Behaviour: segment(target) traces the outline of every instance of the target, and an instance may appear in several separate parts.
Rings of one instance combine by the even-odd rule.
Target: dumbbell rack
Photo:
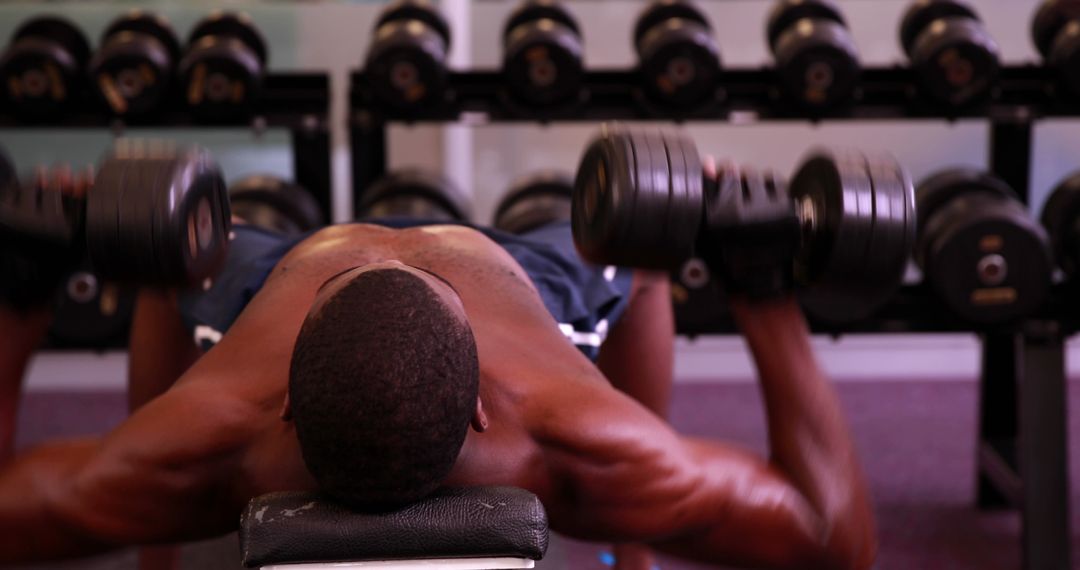
[[[29,122],[0,106],[0,129],[111,129],[118,133],[130,128],[168,129],[173,128],[249,128],[258,132],[267,128],[288,128],[291,134],[295,180],[313,194],[325,212],[331,212],[331,159],[329,122],[330,96],[329,77],[324,73],[272,73],[265,77],[260,97],[254,104],[253,114],[246,116],[238,116],[227,121],[201,122],[188,111],[179,97],[169,98],[158,113],[145,119],[123,121],[109,116],[92,96],[85,93],[73,99],[68,113],[54,118]]]
[[[639,74],[631,70],[591,71],[586,74],[580,100],[561,108],[542,112],[514,103],[499,71],[451,72],[445,99],[418,115],[405,115],[379,105],[363,71],[352,74],[350,123],[354,200],[357,205],[366,187],[386,171],[387,124],[456,122],[468,116],[469,122],[588,122],[627,120],[750,122],[764,120],[879,120],[984,118],[991,122],[989,168],[1007,182],[1027,204],[1033,122],[1046,117],[1080,116],[1080,107],[1060,104],[1048,87],[1053,83],[1049,70],[1034,66],[1005,67],[991,101],[958,111],[945,110],[916,96],[912,71],[897,67],[864,70],[858,100],[849,106],[820,114],[808,114],[780,97],[772,69],[724,70],[715,102],[695,110],[674,112],[652,104],[641,94]],[[1066,408],[1065,338],[1080,329],[1080,312],[1064,285],[1057,286],[1047,309],[1023,323],[984,330],[949,316],[944,307],[924,285],[903,286],[890,303],[871,318],[850,326],[838,327],[813,322],[814,331],[830,334],[861,333],[975,332],[981,336],[982,346],[976,500],[980,508],[1018,508],[1023,520],[1023,566],[1030,570],[1067,570],[1071,567]],[[736,334],[732,321],[723,319],[697,330],[679,329],[680,334]]]

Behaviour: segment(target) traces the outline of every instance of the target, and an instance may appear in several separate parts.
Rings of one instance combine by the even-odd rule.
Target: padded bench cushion
[[[441,490],[427,498],[395,512],[374,514],[353,512],[315,493],[286,492],[264,495],[251,500],[241,518],[239,536],[244,565],[248,567],[287,563],[477,557],[513,557],[540,560],[545,553],[548,541],[548,524],[545,510],[536,496],[524,490],[510,487],[466,487]]]

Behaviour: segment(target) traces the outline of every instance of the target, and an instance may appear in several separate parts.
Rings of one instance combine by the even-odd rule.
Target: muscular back
[[[328,227],[301,243],[279,262],[261,289],[220,342],[181,379],[153,408],[161,408],[178,394],[203,394],[209,407],[231,398],[235,405],[250,407],[243,426],[227,428],[245,433],[235,451],[240,469],[229,475],[231,502],[238,506],[259,493],[314,486],[304,468],[291,424],[280,421],[294,341],[320,286],[338,273],[369,263],[393,260],[425,269],[448,280],[460,296],[476,340],[481,372],[480,394],[491,426],[483,434],[471,433],[448,483],[514,485],[533,490],[551,503],[567,492],[563,466],[573,460],[572,440],[580,439],[580,424],[599,403],[597,399],[616,399],[634,412],[619,420],[633,426],[638,413],[652,421],[650,414],[612,390],[597,370],[561,333],[522,268],[502,248],[478,232],[459,226],[431,226],[402,230],[366,225]],[[570,453],[563,460],[553,460],[555,451]],[[160,429],[176,430],[163,420]]]

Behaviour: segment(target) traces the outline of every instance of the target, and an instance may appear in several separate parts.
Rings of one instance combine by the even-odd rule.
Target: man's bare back
[[[327,227],[287,253],[218,345],[196,361],[171,388],[139,409],[130,419],[104,438],[53,444],[24,455],[0,473],[0,561],[86,553],[129,544],[159,543],[217,535],[235,528],[241,507],[252,497],[272,491],[314,489],[317,485],[305,465],[287,405],[290,361],[297,335],[322,286],[337,274],[371,264],[398,262],[445,279],[459,298],[475,338],[480,370],[480,405],[446,485],[513,485],[532,491],[542,499],[555,530],[584,539],[646,542],[679,555],[710,562],[775,567],[867,568],[874,554],[873,528],[865,488],[834,398],[814,362],[797,305],[790,299],[752,308],[733,307],[761,369],[774,453],[773,463],[726,445],[680,437],[654,413],[611,385],[615,376],[649,370],[648,353],[622,354],[643,364],[606,376],[566,340],[520,265],[504,249],[477,231],[457,226],[432,226],[403,230],[364,225]],[[176,319],[137,318],[132,347],[134,375],[159,376],[150,383],[172,384],[170,363],[184,361],[162,345]],[[661,298],[638,302],[645,307],[669,304],[663,288]],[[135,356],[145,341],[149,363],[139,365]],[[763,354],[766,343],[778,352]]]

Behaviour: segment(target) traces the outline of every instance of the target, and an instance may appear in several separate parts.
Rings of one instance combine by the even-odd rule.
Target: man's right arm
[[[106,437],[52,443],[27,451],[0,469],[0,564],[24,563],[97,553],[124,546],[198,539],[218,535],[235,528],[237,507],[230,499],[229,485],[238,455],[233,451],[237,440],[222,439],[220,419],[229,415],[242,425],[242,411],[224,406],[206,406],[205,399],[179,388],[154,401]],[[199,413],[200,422],[190,422],[193,413]],[[188,426],[177,432],[176,425]]]

